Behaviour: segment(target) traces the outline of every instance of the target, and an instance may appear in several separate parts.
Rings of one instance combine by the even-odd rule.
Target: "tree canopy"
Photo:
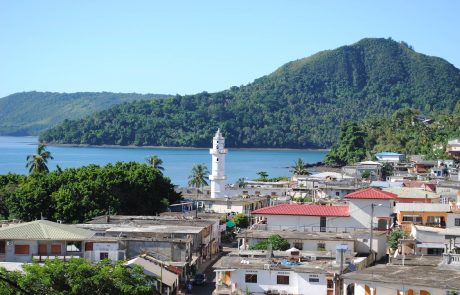
[[[426,159],[445,159],[448,157],[445,151],[448,139],[460,138],[460,104],[459,102],[453,112],[435,115],[429,119],[434,122],[429,122],[421,116],[420,111],[411,108],[398,110],[389,118],[376,118],[365,120],[359,124],[351,122],[343,123],[339,141],[332,148],[325,158],[326,164],[341,166],[358,162],[364,159],[371,159],[377,152],[397,152],[409,155],[419,154],[424,155]],[[384,173],[387,175],[393,173],[389,167],[385,167]]]
[[[26,168],[29,168],[29,173],[34,173],[49,172],[48,166],[47,165],[48,159],[54,159],[50,152],[46,150],[46,146],[42,144],[38,144],[37,151],[37,153],[32,155],[28,155],[26,159],[27,161]]]
[[[272,235],[268,238],[258,242],[258,243],[251,247],[249,248],[252,250],[266,250],[268,249],[268,245],[272,244],[272,250],[280,250],[284,251],[289,249],[290,245],[288,241],[280,236],[280,235],[276,234]]]
[[[159,170],[146,164],[141,164],[134,162],[118,162],[104,166],[92,165],[79,168],[73,168],[47,173],[32,174],[26,177],[13,174],[0,175],[0,192],[1,200],[0,207],[4,218],[16,218],[26,221],[38,219],[42,216],[52,220],[61,220],[67,223],[83,222],[110,211],[115,214],[138,215],[153,215],[166,209],[168,205],[180,199],[180,195],[175,192],[173,185],[168,178],[164,177]]]
[[[124,103],[80,120],[67,120],[58,126],[41,134],[40,139],[44,142],[99,145],[104,144],[124,145],[181,146],[206,147],[219,126],[226,138],[226,144],[230,147],[322,148],[328,148],[338,140],[340,124],[347,121],[357,122],[376,116],[388,117],[400,108],[413,107],[427,114],[452,111],[460,97],[460,70],[441,58],[427,56],[416,52],[404,43],[399,43],[389,39],[363,39],[355,44],[317,53],[309,57],[287,63],[271,74],[260,78],[249,84],[215,93],[202,93],[155,100]]]
[[[94,264],[84,259],[73,259],[68,262],[64,262],[58,259],[53,260],[48,260],[42,265],[35,263],[23,265],[24,273],[18,272],[10,272],[0,267],[0,294],[6,295],[27,294],[40,294],[55,295],[70,294],[74,295],[107,294],[134,295],[153,294],[153,278],[146,276],[141,267],[129,268],[120,263],[113,264],[107,260]]]

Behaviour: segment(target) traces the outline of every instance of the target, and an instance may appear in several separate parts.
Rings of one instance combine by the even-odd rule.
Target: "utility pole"
[[[370,234],[370,245],[369,254],[373,256],[371,257],[374,258],[373,255],[373,223],[374,209],[375,205],[373,202],[371,205],[371,211]]]
[[[370,245],[369,254],[371,254],[373,259],[374,259],[373,250],[373,224],[374,210],[375,206],[382,206],[382,204],[376,204],[372,203],[371,206],[371,214],[370,231]]]

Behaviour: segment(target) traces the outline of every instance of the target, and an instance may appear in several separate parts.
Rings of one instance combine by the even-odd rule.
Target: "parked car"
[[[201,273],[197,273],[194,278],[193,280],[193,284],[196,285],[203,285],[205,283],[206,279],[206,278],[205,274]]]

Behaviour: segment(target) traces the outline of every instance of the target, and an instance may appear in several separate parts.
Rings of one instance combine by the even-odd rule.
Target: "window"
[[[219,161],[219,158],[217,158],[216,161]]]
[[[455,226],[460,226],[460,218],[455,218]]]
[[[335,194],[338,198],[340,196],[340,192],[335,192]]]
[[[257,283],[257,274],[246,274],[245,277],[245,282],[248,283]]]
[[[326,250],[326,246],[324,242],[321,242],[317,243],[317,250],[320,251],[324,251]]]
[[[93,251],[93,242],[86,242],[85,245],[85,251]]]
[[[43,256],[47,255],[47,244],[39,244],[38,247],[38,255]]]
[[[303,250],[303,243],[298,241],[297,241],[295,242],[294,243],[294,247],[300,250]]]
[[[440,248],[428,248],[427,250],[427,254],[430,255],[442,255],[444,251],[444,249]]]
[[[51,247],[51,254],[54,255],[61,255],[61,245],[59,244],[52,244]]]
[[[439,216],[428,216],[427,221],[428,224],[440,224],[441,220],[441,217]]]
[[[109,257],[108,252],[100,252],[99,259],[100,257],[100,260],[108,259]]]
[[[327,288],[329,289],[333,289],[334,287],[333,280],[331,279],[327,279]]]
[[[404,215],[402,221],[405,222],[422,223],[422,217],[417,215]]]
[[[14,253],[17,255],[28,255],[30,252],[30,246],[28,245],[15,245],[14,248]]]
[[[282,285],[289,285],[289,276],[283,275],[278,275],[277,278],[277,284]]]
[[[5,241],[0,241],[0,254],[4,254],[5,252]]]
[[[309,282],[312,283],[319,283],[319,278],[309,278]]]
[[[81,246],[81,242],[67,242],[66,249],[67,252],[81,252],[82,247]]]

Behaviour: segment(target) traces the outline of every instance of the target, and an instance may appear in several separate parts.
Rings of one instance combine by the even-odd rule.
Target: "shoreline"
[[[49,143],[45,143],[46,146],[55,147],[69,147],[92,148],[103,148],[126,149],[174,149],[203,150],[207,150],[210,148],[186,147],[164,146],[145,146],[125,145],[127,146],[119,145],[101,145],[79,144],[65,144]],[[230,150],[257,150],[288,151],[312,151],[327,152],[331,149],[312,149],[314,148],[307,149],[285,148],[264,148],[260,147],[248,148],[245,147],[241,148],[235,147],[231,147]]]

